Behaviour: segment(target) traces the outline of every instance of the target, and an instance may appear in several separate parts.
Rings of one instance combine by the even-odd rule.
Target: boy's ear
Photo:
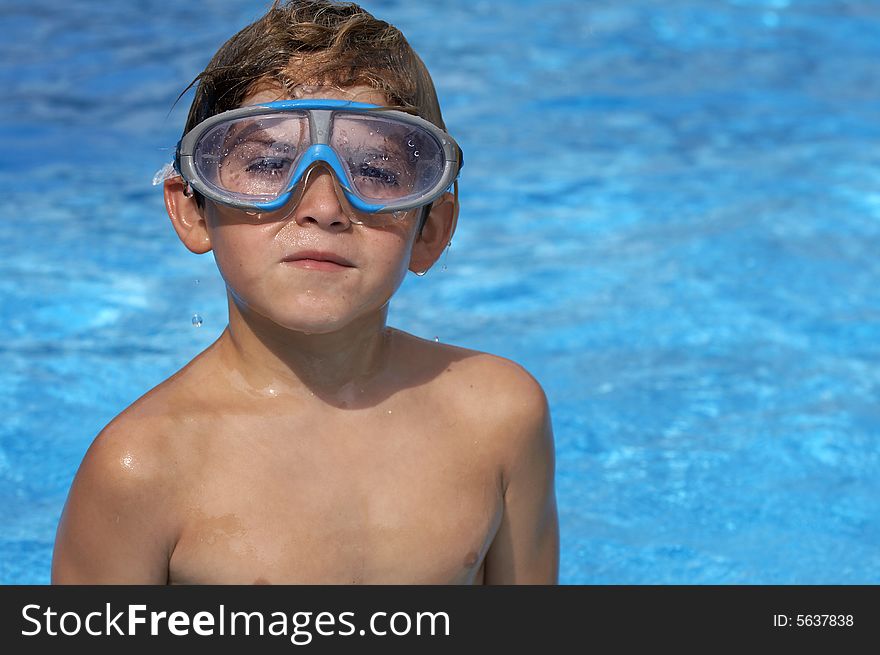
[[[436,261],[450,242],[457,224],[458,206],[457,200],[452,194],[447,192],[433,203],[420,235],[415,239],[408,269],[419,274],[428,270]]]
[[[180,176],[167,179],[164,183],[164,198],[166,209],[175,230],[180,239],[189,250],[197,254],[202,254],[211,250],[211,242],[203,212],[199,207],[194,196],[185,193],[187,183]]]

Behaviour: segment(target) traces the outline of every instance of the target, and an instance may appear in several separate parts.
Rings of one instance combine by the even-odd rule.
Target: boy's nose
[[[347,230],[351,223],[349,215],[350,207],[345,207],[340,199],[341,190],[336,188],[338,183],[333,172],[324,166],[316,165],[306,171],[299,183],[300,187],[297,203],[293,215],[297,223],[301,225],[313,223],[325,228],[340,231]]]

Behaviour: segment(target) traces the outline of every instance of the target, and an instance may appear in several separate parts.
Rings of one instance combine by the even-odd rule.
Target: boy
[[[558,565],[558,533],[553,475],[553,441],[547,400],[539,384],[518,365],[498,357],[417,338],[386,326],[388,303],[408,270],[421,274],[433,265],[453,236],[458,196],[449,192],[461,166],[461,151],[445,130],[434,88],[426,69],[399,31],[355,6],[321,1],[279,3],[223,45],[201,75],[172,175],[164,185],[166,207],[177,235],[191,252],[212,252],[228,289],[229,324],[219,339],[181,370],[118,415],[95,439],[77,473],[58,529],[52,571],[55,583],[368,583],[469,584],[556,583]]]

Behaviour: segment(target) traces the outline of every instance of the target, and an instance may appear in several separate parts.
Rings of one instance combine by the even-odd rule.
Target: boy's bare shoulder
[[[177,383],[166,381],[145,394],[107,424],[91,443],[75,476],[58,528],[52,566],[52,580],[56,583],[164,583],[167,579],[167,565],[180,528],[179,499],[186,458],[180,444],[180,414],[175,412]]]
[[[180,473],[190,458],[186,435],[199,424],[195,416],[204,409],[205,401],[199,397],[194,380],[198,363],[197,357],[185,367],[145,393],[109,422],[94,439],[83,460],[78,477],[99,477],[104,488],[114,487],[119,494],[161,494],[167,496],[173,492]]]
[[[545,394],[539,382],[521,365],[514,361],[497,355],[453,345],[430,341],[405,333],[401,333],[410,352],[406,352],[406,357],[425,369],[440,372],[439,366],[445,365],[439,377],[451,392],[458,394],[463,402],[477,406],[484,410],[498,409],[505,413],[521,411],[528,413],[546,401]]]
[[[441,404],[452,420],[465,420],[468,429],[478,429],[482,434],[491,435],[504,450],[520,451],[524,446],[527,450],[533,442],[548,439],[549,409],[545,392],[539,382],[520,364],[504,357],[466,348],[425,340],[406,334],[407,347],[412,349],[407,358],[428,370],[437,371],[436,388],[432,394]]]
[[[168,390],[160,385],[145,394],[108,423],[94,439],[84,458],[76,477],[98,480],[104,491],[124,495],[150,493],[162,490],[168,491],[176,476],[176,464],[174,436],[175,429],[173,417],[166,411]]]

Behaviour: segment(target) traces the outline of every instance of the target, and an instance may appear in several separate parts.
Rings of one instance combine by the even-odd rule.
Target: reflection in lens
[[[308,145],[308,120],[303,114],[278,114],[244,118],[217,125],[206,133],[200,140],[195,152],[195,163],[203,179],[222,192],[245,198],[264,200],[274,199],[284,192],[298,160]]]
[[[436,184],[443,171],[443,148],[430,133],[416,126],[391,119],[353,114],[345,114],[334,117],[331,144],[344,164],[354,190],[363,199],[380,201],[399,200],[412,196],[420,195],[429,190]]]

